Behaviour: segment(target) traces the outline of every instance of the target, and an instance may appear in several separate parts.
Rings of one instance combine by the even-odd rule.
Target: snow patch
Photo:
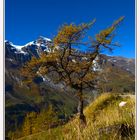
[[[35,45],[34,41],[32,41],[24,45],[25,47],[33,45]]]
[[[128,103],[123,101],[119,103],[119,107],[122,107],[126,105],[124,104]]]
[[[24,46],[12,45],[14,47],[18,50],[21,50]]]
[[[117,62],[117,60],[113,60],[113,62]]]

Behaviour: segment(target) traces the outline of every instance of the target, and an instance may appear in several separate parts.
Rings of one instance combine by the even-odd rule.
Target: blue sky
[[[5,0],[5,39],[10,41],[14,43],[14,44],[23,45],[33,40],[35,40],[40,36],[44,36],[49,38],[53,38],[56,34],[59,26],[65,23],[70,23],[72,22],[78,24],[84,22],[88,22],[95,18],[96,18],[96,23],[87,34],[94,37],[96,33],[112,24],[113,21],[117,19],[121,16],[125,16],[125,20],[121,24],[116,33],[116,36],[114,40],[120,43],[121,47],[114,50],[113,54],[107,53],[110,55],[117,55],[131,58],[135,58],[135,0]]]

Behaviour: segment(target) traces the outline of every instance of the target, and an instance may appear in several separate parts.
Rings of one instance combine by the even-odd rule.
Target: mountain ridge
[[[7,40],[5,42],[5,49],[6,59],[10,59],[8,60],[11,61],[13,60],[11,59],[20,60],[20,63],[24,63],[30,60],[32,56],[34,56],[38,58],[43,51],[44,53],[44,51],[48,53],[52,51],[52,47],[53,43],[51,39],[42,36],[38,36],[40,37],[34,41],[32,41],[21,46],[19,45],[15,45],[11,42]],[[107,61],[112,63],[122,68],[127,71],[133,73],[131,74],[135,75],[135,59],[133,58],[127,58],[123,56],[113,56],[103,55]]]

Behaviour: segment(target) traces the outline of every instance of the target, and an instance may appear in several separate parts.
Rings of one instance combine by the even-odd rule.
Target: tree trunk
[[[83,112],[84,105],[83,102],[82,91],[81,94],[79,96],[78,111],[79,115],[80,124],[82,124],[86,125],[86,118]]]

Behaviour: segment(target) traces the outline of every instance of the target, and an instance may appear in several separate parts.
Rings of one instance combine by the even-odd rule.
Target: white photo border
[[[4,97],[5,89],[5,70],[4,72],[5,64],[5,54],[4,49],[5,31],[5,0],[0,0],[0,120],[1,124],[0,127],[0,140],[5,139],[5,95]],[[135,72],[136,76],[135,80],[136,94],[136,115],[137,113],[136,122],[136,139],[139,140],[140,140],[140,39],[137,38],[140,37],[140,4],[140,0],[135,0],[135,54],[136,64],[135,68],[136,68]]]

